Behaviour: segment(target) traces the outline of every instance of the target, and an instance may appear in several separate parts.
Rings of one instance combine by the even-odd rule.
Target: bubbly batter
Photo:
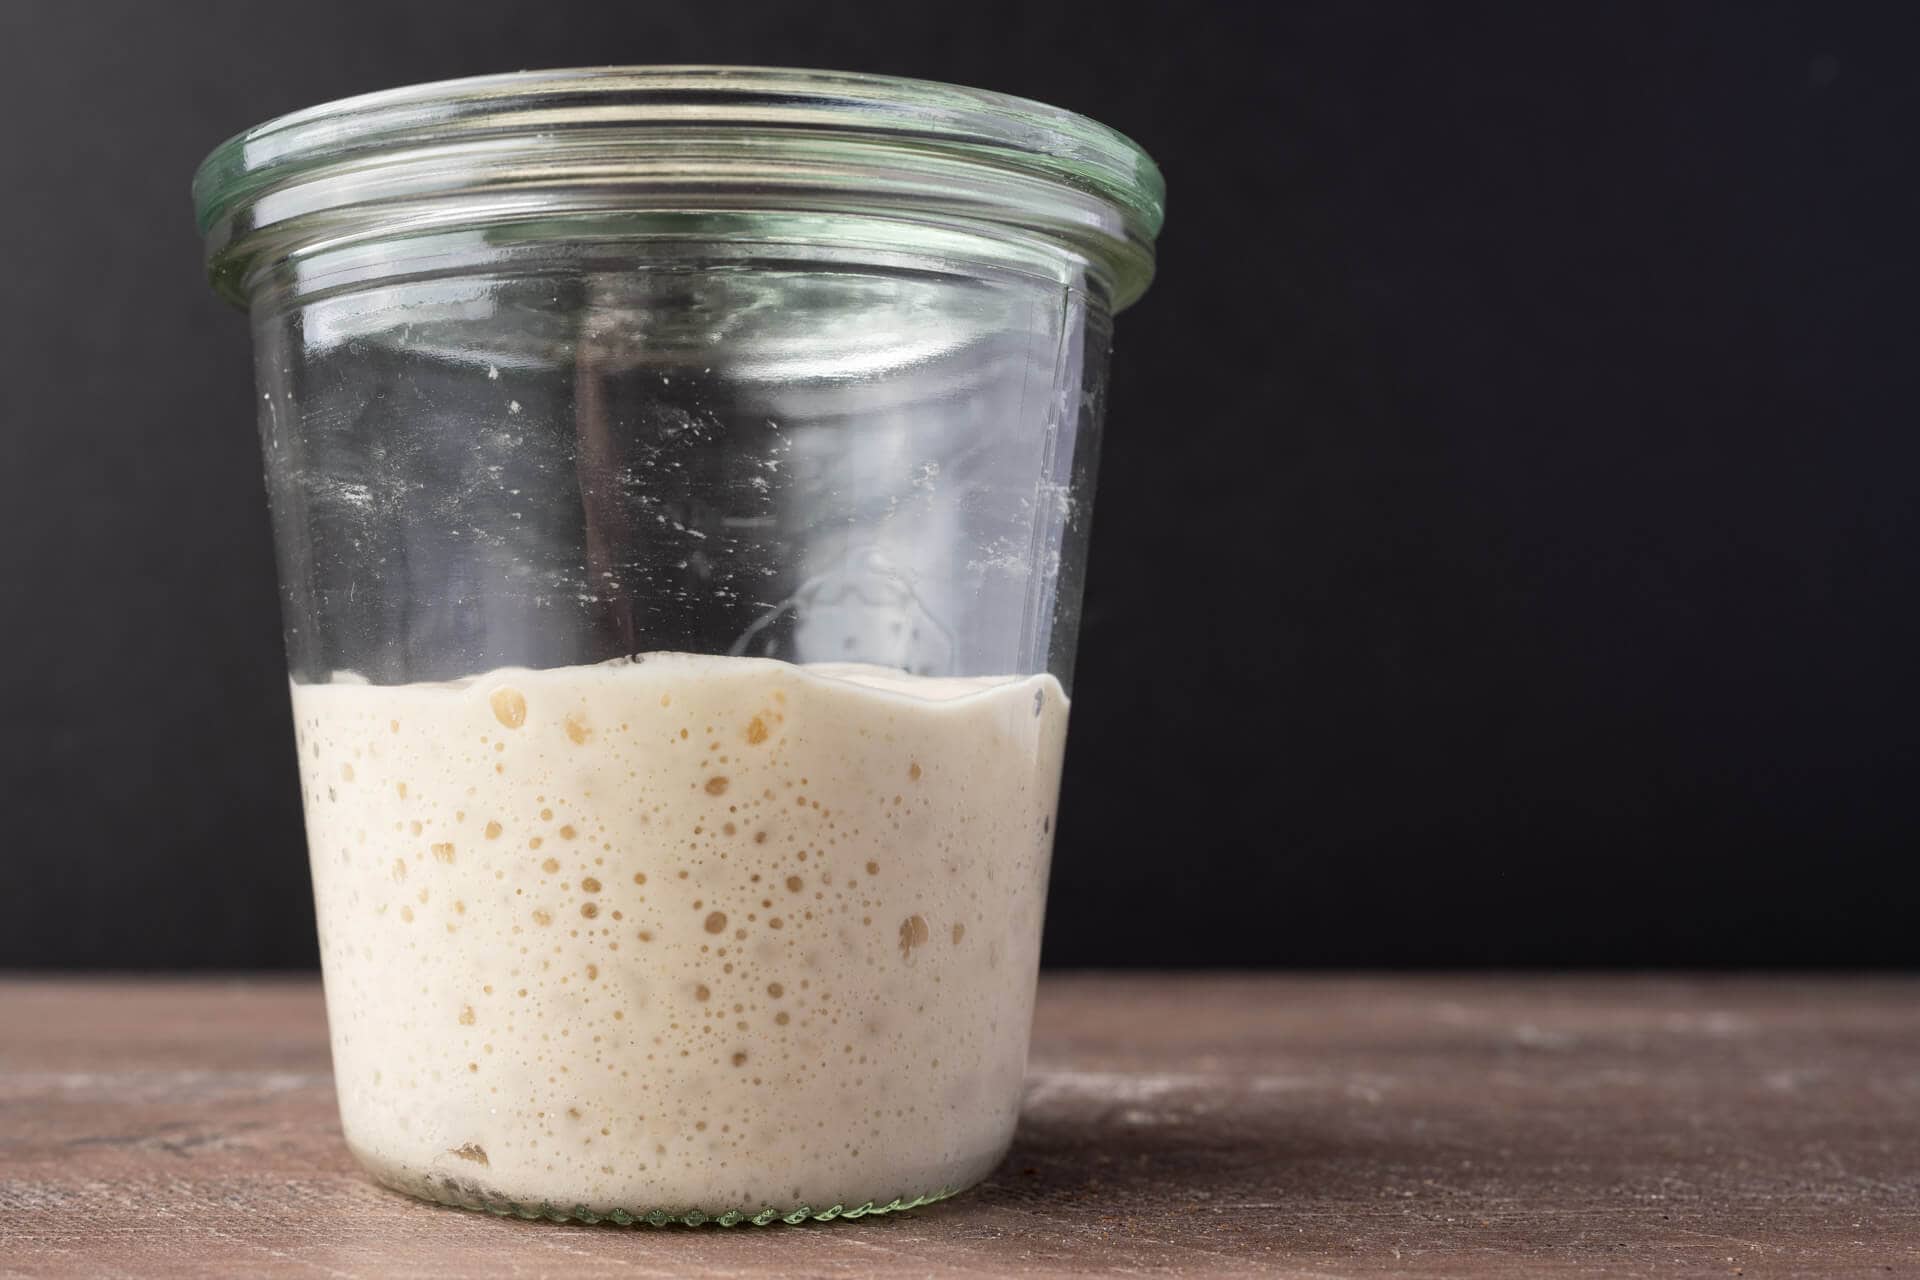
[[[1009,1143],[1020,1099],[1068,702],[1053,677],[935,679],[864,667],[656,653],[603,665],[538,671],[511,668],[457,683],[374,687],[347,676],[293,690],[334,1059],[345,1138],[374,1176],[412,1192],[471,1204],[708,1214],[889,1202],[963,1187],[989,1172]]]

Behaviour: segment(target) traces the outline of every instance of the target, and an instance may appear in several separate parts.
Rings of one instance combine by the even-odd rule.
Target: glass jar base
[[[354,1156],[366,1174],[378,1184],[412,1197],[451,1207],[523,1219],[570,1223],[661,1226],[764,1226],[851,1219],[916,1208],[951,1198],[984,1179],[987,1169],[956,1184],[927,1192],[853,1204],[737,1207],[733,1206],[682,1207],[594,1206],[583,1203],[563,1204],[499,1198],[471,1182],[396,1168],[355,1149]]]

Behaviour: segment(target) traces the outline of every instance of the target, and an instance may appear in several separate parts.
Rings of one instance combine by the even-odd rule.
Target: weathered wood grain
[[[509,1221],[416,1203],[362,1180],[339,1143],[317,985],[308,981],[0,981],[0,1276],[817,1276],[1146,1275],[1414,1276],[1679,1275],[1830,1276],[1920,1274],[1920,980],[1890,979],[1051,977],[1043,985],[1028,1103],[1015,1153],[988,1185],[951,1203],[879,1220],[759,1229],[583,1227]]]

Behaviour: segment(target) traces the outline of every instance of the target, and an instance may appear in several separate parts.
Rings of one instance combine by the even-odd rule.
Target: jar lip
[[[587,164],[603,199],[649,209],[655,192],[670,193],[661,208],[694,208],[707,187],[723,187],[729,208],[823,209],[818,193],[829,189],[841,204],[934,211],[1061,238],[1112,269],[1121,306],[1145,289],[1166,193],[1160,171],[1136,142],[1089,118],[1025,98],[926,80],[823,70],[690,65],[606,67],[515,72],[407,86],[325,103],[271,119],[225,141],[204,160],[192,181],[196,213],[213,272],[266,228],[317,214],[378,216],[375,205],[424,196],[444,201],[512,187],[519,199],[579,182]],[[714,178],[713,158],[762,174],[762,182]],[[268,252],[287,252],[285,235]]]

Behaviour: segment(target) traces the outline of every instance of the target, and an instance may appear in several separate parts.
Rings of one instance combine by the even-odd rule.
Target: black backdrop
[[[1914,7],[1557,4],[1069,4],[518,3],[10,3],[0,4],[0,244],[6,289],[0,311],[0,768],[5,770],[0,966],[304,966],[315,957],[243,322],[203,286],[185,186],[195,162],[223,136],[276,112],[391,84],[520,67],[615,62],[726,61],[845,67],[958,80],[1056,101],[1122,127],[1164,162],[1172,195],[1157,287],[1122,319],[1046,951],[1054,964],[1914,964],[1920,749],[1916,248]]]

